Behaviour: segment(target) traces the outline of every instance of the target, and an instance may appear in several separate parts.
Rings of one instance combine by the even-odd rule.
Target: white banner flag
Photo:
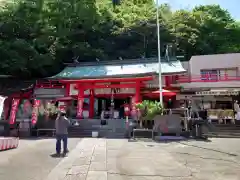
[[[2,117],[2,114],[4,110],[4,102],[6,98],[7,97],[0,96],[0,118]],[[0,120],[1,120],[2,119],[0,119]]]

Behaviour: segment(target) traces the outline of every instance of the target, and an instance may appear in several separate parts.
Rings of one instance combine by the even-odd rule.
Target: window
[[[220,71],[218,70],[201,70],[201,79],[204,80],[218,80],[220,75]]]
[[[226,80],[226,78],[236,78],[237,74],[237,68],[230,68],[226,69],[217,69],[205,70],[201,70],[201,80]]]
[[[234,69],[229,69],[221,70],[221,74],[222,72],[221,77],[225,76],[224,77],[231,79],[235,79],[236,78],[238,73],[237,74],[237,69],[236,68]]]

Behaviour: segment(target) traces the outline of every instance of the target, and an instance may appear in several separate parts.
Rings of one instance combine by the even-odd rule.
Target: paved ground
[[[196,141],[164,143],[145,142],[141,141],[134,142],[130,142],[126,140],[85,139],[69,154],[68,158],[66,158],[56,166],[45,180],[107,180],[181,180],[227,180],[240,180],[240,146],[235,146],[240,143],[240,139],[212,139],[212,142],[196,142]]]
[[[240,139],[211,139],[211,142],[193,141],[187,141],[166,143],[144,142],[143,140],[133,141],[129,141],[125,139],[99,139],[87,138],[80,141],[77,139],[71,139],[71,147],[77,144],[71,151],[67,157],[59,159],[55,159],[49,156],[54,150],[53,140],[45,140],[29,142],[30,141],[23,142],[21,148],[15,151],[0,152],[0,179],[3,180],[214,180],[240,180]]]
[[[51,156],[55,151],[55,139],[39,139],[37,140],[21,140],[18,148],[16,149],[0,152],[0,180],[41,180],[45,178],[48,174],[63,158],[54,158]],[[70,150],[75,148],[78,143],[81,139],[69,139],[69,146]]]

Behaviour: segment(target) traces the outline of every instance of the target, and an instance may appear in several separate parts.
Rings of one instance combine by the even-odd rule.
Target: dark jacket
[[[70,121],[64,116],[59,116],[61,117],[57,118],[55,122],[56,134],[60,134],[60,135],[64,134],[68,134],[68,128],[70,124]]]

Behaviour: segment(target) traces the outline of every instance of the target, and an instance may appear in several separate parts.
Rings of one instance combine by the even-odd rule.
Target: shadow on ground
[[[165,143],[180,142],[189,142],[194,141],[209,142],[207,143],[212,142],[211,140],[204,138],[195,139],[191,138],[177,139],[167,139],[155,140],[148,138],[136,138],[134,139],[129,139],[128,142],[140,142],[138,141],[145,142],[150,142],[161,143]]]

